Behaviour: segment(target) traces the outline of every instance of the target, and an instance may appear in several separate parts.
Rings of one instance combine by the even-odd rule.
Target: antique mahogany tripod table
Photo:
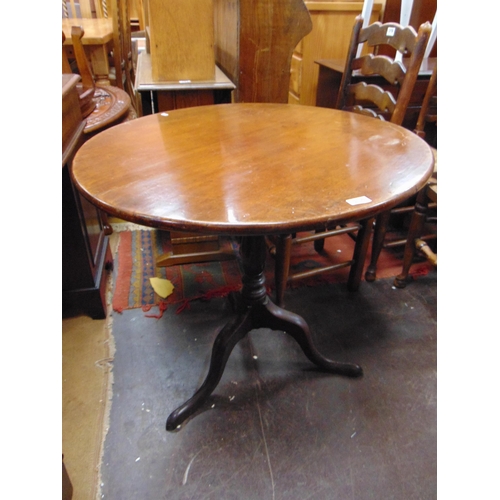
[[[264,280],[266,250],[265,235],[288,234],[305,230],[319,230],[373,216],[396,205],[423,187],[433,171],[433,157],[429,146],[413,133],[401,127],[369,117],[325,108],[282,104],[239,103],[194,107],[152,115],[118,125],[97,135],[85,143],[76,155],[72,169],[73,179],[83,195],[105,212],[139,224],[165,230],[181,230],[241,237],[240,250],[243,268],[242,288],[237,297],[235,318],[222,328],[214,342],[209,370],[205,380],[193,397],[174,411],[167,419],[167,430],[175,429],[202,406],[218,384],[232,349],[251,329],[264,327],[289,333],[298,343],[309,360],[326,371],[352,377],[362,375],[361,366],[325,359],[314,346],[308,326],[302,317],[276,306],[267,295]]]

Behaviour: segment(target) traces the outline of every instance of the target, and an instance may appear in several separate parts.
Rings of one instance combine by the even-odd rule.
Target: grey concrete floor
[[[102,467],[101,498],[119,500],[240,499],[357,499],[433,499],[437,497],[436,410],[437,274],[432,273],[415,281],[403,290],[393,288],[391,278],[363,284],[357,293],[348,293],[344,285],[328,285],[290,290],[286,293],[287,309],[302,315],[311,328],[317,348],[329,359],[359,363],[365,374],[357,380],[320,372],[309,362],[293,339],[284,333],[263,329],[251,331],[233,350],[220,383],[205,407],[173,433],[164,430],[168,414],[191,397],[206,376],[214,336],[233,314],[227,298],[192,303],[191,308],[177,315],[171,307],[160,320],[146,318],[141,309],[114,314],[113,331],[116,346],[112,408]]]

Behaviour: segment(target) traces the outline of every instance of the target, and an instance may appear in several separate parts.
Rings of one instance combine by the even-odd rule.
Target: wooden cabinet
[[[316,92],[319,68],[315,61],[321,59],[345,59],[347,52],[355,17],[361,13],[363,2],[343,1],[328,1],[318,2],[306,1],[305,3],[310,13],[313,25],[313,29],[297,46],[292,57],[289,96],[288,102],[297,104],[310,105],[316,105]],[[375,2],[372,10],[371,23],[379,20],[383,4]]]
[[[215,80],[214,34],[214,15],[213,0],[159,0],[148,0],[150,49],[153,81],[157,82],[186,80],[197,81]]]
[[[151,55],[146,52],[140,52],[138,59],[136,78],[136,91],[139,95],[140,111],[141,116],[170,110],[203,105],[230,103],[232,94],[235,86],[219,68],[215,67],[215,78],[209,81],[175,81],[155,82],[152,76],[152,68]]]
[[[81,114],[76,86],[80,77],[76,75],[62,75],[62,307],[64,316],[80,313],[87,314],[96,320],[106,318],[106,300],[105,295],[107,271],[112,265],[112,258],[109,246],[109,239],[106,234],[100,211],[81,196],[72,183],[70,173],[72,159],[84,140],[83,131],[85,124]]]

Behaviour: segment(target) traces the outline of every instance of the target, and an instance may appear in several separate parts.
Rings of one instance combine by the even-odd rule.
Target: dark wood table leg
[[[323,357],[315,347],[307,324],[301,316],[290,312],[275,305],[267,295],[265,285],[264,270],[267,248],[264,236],[243,237],[240,247],[243,266],[243,287],[241,293],[237,296],[236,317],[221,329],[214,343],[209,370],[206,379],[196,393],[186,402],[169,415],[166,426],[168,431],[175,430],[190,416],[203,406],[205,402],[215,389],[221,378],[228,359],[233,349],[238,342],[243,339],[250,330],[260,328],[268,328],[285,332],[293,337],[298,343],[309,360],[325,371],[351,377],[357,377],[362,375],[362,368],[356,364],[336,362]]]

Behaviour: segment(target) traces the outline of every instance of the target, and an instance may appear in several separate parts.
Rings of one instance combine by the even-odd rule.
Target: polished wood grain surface
[[[242,235],[281,233],[330,227],[338,223],[368,217],[387,209],[417,192],[431,175],[434,161],[430,147],[413,133],[396,125],[342,111],[307,106],[247,103],[187,108],[145,117],[116,126],[93,137],[79,150],[73,164],[72,176],[84,195],[104,211],[130,221],[159,228]],[[371,200],[353,206],[347,201],[363,196]]]

